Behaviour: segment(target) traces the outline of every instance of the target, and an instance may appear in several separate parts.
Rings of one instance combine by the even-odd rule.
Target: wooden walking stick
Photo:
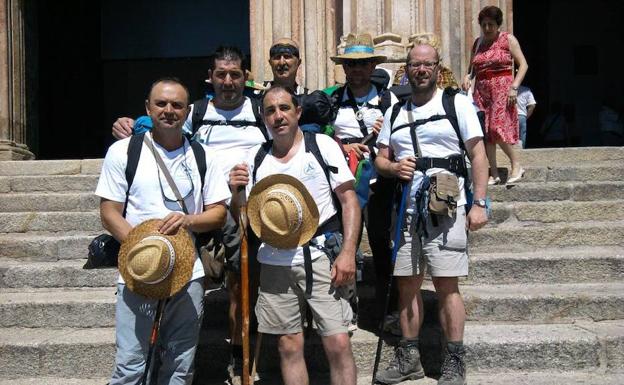
[[[247,213],[247,205],[245,188],[241,186],[238,190],[239,198],[239,220],[240,242],[241,292],[242,322],[242,339],[243,357],[242,380],[242,385],[250,385],[250,366],[249,368],[250,354],[249,327],[249,274],[248,251],[248,241],[247,226],[248,222]]]

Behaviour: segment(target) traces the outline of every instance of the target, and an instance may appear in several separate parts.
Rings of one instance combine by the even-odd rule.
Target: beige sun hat
[[[121,245],[119,253],[118,263],[119,271],[127,286],[131,291],[149,298],[164,299],[175,295],[191,278],[195,261],[195,246],[189,231],[180,228],[175,235],[162,235],[158,230],[162,220],[153,219],[143,222],[131,230],[126,239]]]
[[[319,214],[317,206],[309,192],[301,182],[292,176],[284,174],[274,174],[260,180],[252,189],[248,201],[248,217],[252,229],[262,241],[278,249],[291,249],[305,244],[311,239],[317,230],[319,219]]]
[[[345,40],[346,45],[343,54],[331,57],[331,60],[340,65],[344,60],[375,59],[379,63],[386,62],[387,57],[383,55],[375,54],[373,44],[373,40],[370,34],[364,33],[356,35],[350,32],[347,36]]]

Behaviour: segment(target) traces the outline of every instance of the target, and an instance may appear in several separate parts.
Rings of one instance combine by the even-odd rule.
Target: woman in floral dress
[[[524,170],[520,165],[517,155],[512,146],[519,141],[519,133],[516,103],[518,89],[527,71],[528,66],[517,39],[511,34],[500,31],[503,15],[501,10],[495,6],[489,6],[482,9],[478,17],[482,32],[482,36],[475,40],[471,57],[470,73],[465,77],[462,85],[465,90],[470,89],[471,81],[475,81],[473,96],[476,107],[485,112],[486,132],[486,149],[490,167],[490,175],[489,184],[497,184],[501,182],[498,172],[496,158],[496,143],[510,159],[512,168],[506,183],[514,183],[522,178]],[[513,68],[514,61],[519,67],[514,77]]]

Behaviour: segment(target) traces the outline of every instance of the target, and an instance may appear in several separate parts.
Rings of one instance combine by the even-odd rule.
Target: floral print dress
[[[508,106],[508,94],[513,80],[512,67],[513,59],[510,51],[507,32],[500,32],[498,37],[492,44],[488,45],[482,43],[473,58],[473,65],[475,76],[475,85],[473,95],[476,106],[485,113],[486,135],[489,143],[503,142],[514,145],[519,139],[518,119],[516,105]]]

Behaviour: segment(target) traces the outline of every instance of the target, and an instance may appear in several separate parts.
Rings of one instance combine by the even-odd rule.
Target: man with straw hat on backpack
[[[102,224],[121,245],[119,256],[120,277],[117,288],[116,319],[116,361],[110,385],[147,383],[150,371],[147,367],[155,341],[150,338],[150,333],[160,324],[159,346],[162,365],[157,375],[159,384],[192,384],[193,364],[203,313],[203,268],[197,254],[192,236],[189,232],[206,232],[223,226],[226,212],[225,201],[231,195],[224,175],[212,156],[205,156],[205,173],[200,175],[199,159],[195,156],[197,144],[191,145],[181,131],[189,110],[188,91],[176,78],[163,78],[153,83],[145,104],[153,125],[153,131],[117,141],[110,147],[104,161],[96,193],[101,198],[100,209]],[[135,176],[131,182],[126,179],[130,158],[139,156]]]
[[[261,265],[260,291],[256,307],[259,332],[277,335],[282,377],[286,385],[309,384],[308,374],[303,353],[304,341],[302,324],[304,303],[311,309],[330,365],[331,385],[356,385],[356,368],[348,334],[348,326],[352,316],[350,306],[344,298],[355,277],[355,257],[357,237],[360,225],[360,211],[353,187],[353,179],[338,145],[330,138],[324,135],[301,131],[298,125],[301,110],[295,97],[282,87],[274,86],[265,93],[262,106],[263,117],[273,139],[252,152],[246,164],[237,164],[230,173],[230,184],[234,190],[232,202],[238,202],[238,188],[246,185],[248,189],[248,216],[251,227],[261,241],[257,251],[257,258]],[[329,244],[342,246],[335,249]]]

